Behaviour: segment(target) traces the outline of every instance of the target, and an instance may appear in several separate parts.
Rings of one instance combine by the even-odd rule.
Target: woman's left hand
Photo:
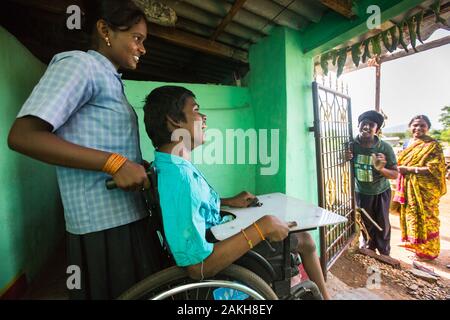
[[[397,168],[399,173],[401,173],[403,175],[410,173],[409,167],[405,166],[398,166]]]
[[[246,191],[244,191],[233,197],[226,199],[223,200],[222,203],[231,207],[244,208],[249,206],[254,198],[256,196]]]

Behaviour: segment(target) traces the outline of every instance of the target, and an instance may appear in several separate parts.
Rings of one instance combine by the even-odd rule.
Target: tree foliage
[[[445,106],[441,109],[442,113],[440,115],[439,122],[443,125],[444,129],[445,130],[450,129],[450,105],[446,106]]]

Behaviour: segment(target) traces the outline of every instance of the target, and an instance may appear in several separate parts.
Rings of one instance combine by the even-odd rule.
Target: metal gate
[[[314,121],[313,129],[315,134],[319,201],[320,206],[347,218],[347,223],[324,227],[320,228],[320,241],[321,263],[324,275],[352,240],[356,232],[355,223],[354,178],[351,162],[345,161],[344,154],[348,144],[352,141],[351,106],[351,100],[349,96],[313,81]]]

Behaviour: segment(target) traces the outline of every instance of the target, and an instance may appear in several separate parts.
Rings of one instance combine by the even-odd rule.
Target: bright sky
[[[381,107],[388,117],[386,127],[407,124],[412,117],[419,114],[425,114],[431,119],[432,128],[439,129],[443,127],[438,121],[442,106],[450,105],[450,44],[382,64],[381,79]],[[349,86],[349,94],[352,99],[352,110],[353,124],[357,123],[357,116],[366,110],[374,109],[375,101],[375,68],[366,68],[361,70],[345,74],[339,79]],[[438,30],[426,41],[428,42],[449,35],[450,31]]]

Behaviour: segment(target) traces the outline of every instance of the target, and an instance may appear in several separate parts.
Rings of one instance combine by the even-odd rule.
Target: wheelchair
[[[272,243],[275,247],[268,246],[265,242],[261,243],[232,264],[218,273],[212,278],[207,278],[201,281],[195,280],[190,278],[185,268],[177,267],[172,256],[164,235],[157,183],[157,175],[155,169],[150,166],[147,171],[150,183],[150,189],[143,192],[151,220],[150,232],[155,244],[152,249],[155,257],[161,264],[161,269],[137,283],[119,296],[118,300],[162,300],[166,299],[177,300],[275,300],[279,299],[288,300],[323,300],[322,296],[316,284],[309,280],[301,282],[291,288],[291,278],[299,274],[298,268],[300,264],[299,256],[290,252],[290,242],[289,237],[282,242]],[[206,237],[207,241],[212,242],[217,241],[208,229]],[[114,188],[114,182],[110,179],[106,184],[108,189]]]

